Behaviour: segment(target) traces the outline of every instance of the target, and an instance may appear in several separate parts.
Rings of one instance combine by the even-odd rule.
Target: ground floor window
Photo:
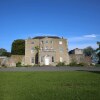
[[[54,62],[54,57],[52,55],[52,62]]]
[[[31,59],[31,63],[34,63],[35,61],[33,56]]]
[[[43,62],[43,57],[44,59],[43,55],[41,58],[41,62]]]
[[[63,62],[63,58],[61,56],[60,58],[60,62]]]

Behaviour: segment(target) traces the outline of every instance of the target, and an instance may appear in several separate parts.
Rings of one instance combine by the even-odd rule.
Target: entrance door
[[[45,57],[45,65],[49,65],[50,61],[49,62],[49,57]]]

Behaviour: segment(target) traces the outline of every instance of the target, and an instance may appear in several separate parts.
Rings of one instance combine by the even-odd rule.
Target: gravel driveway
[[[47,67],[46,66],[44,67],[22,67],[8,68],[2,68],[1,66],[0,71],[0,72],[5,71],[27,71],[25,72],[32,71],[100,71],[100,67],[67,67],[69,66],[65,67],[55,67],[51,66]]]

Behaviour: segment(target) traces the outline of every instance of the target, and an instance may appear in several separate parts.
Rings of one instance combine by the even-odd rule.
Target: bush
[[[16,67],[21,67],[21,65],[22,67],[21,62],[17,62],[19,63],[16,63]]]
[[[86,66],[86,64],[84,63],[80,63],[76,65],[80,66]]]
[[[77,66],[77,63],[76,62],[72,62],[68,65],[71,66]]]
[[[60,62],[55,66],[66,66],[65,62]]]
[[[81,63],[77,64],[76,62],[72,62],[68,65],[71,66],[86,66],[86,64],[85,63]]]
[[[34,67],[40,67],[40,64],[36,64],[34,65],[32,66]]]
[[[100,64],[96,64],[95,67],[100,67]]]
[[[36,65],[21,65],[21,67],[40,67],[40,65],[38,64],[34,64]]]

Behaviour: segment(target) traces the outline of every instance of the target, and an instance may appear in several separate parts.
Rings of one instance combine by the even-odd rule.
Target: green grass
[[[69,72],[65,71],[67,72],[0,72],[0,100],[100,100],[100,73],[86,72],[76,72],[78,71]]]

